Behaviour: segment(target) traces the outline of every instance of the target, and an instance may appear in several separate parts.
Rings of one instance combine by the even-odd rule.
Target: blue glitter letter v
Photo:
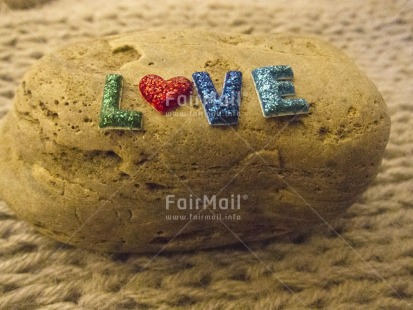
[[[103,94],[99,126],[100,128],[121,129],[128,128],[132,130],[138,130],[142,129],[142,113],[138,111],[120,110],[120,104],[122,93],[122,76],[118,74],[109,74],[106,78]]]
[[[241,101],[241,97],[242,75],[240,71],[230,71],[226,73],[222,94],[223,95],[219,96],[208,73],[206,72],[195,72],[192,76],[200,98],[202,102],[208,121],[210,125],[229,125],[238,123],[239,107]]]
[[[294,86],[291,81],[293,77],[293,72],[291,66],[269,66],[267,67],[261,67],[252,71],[252,75],[260,102],[264,117],[301,114],[308,113],[309,105],[305,99],[284,99],[285,96],[294,95],[295,91]]]

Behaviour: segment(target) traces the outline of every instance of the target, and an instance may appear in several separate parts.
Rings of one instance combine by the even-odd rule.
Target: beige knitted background
[[[368,0],[326,1],[228,1],[206,0],[146,1],[121,0],[113,1],[62,0],[48,1],[0,0],[0,117],[10,108],[15,89],[28,67],[44,54],[67,43],[92,37],[149,28],[196,27],[243,33],[291,32],[316,34],[344,49],[376,84],[388,105],[392,120],[391,136],[379,176],[360,200],[348,210],[343,219],[334,224],[336,231],[328,229],[290,243],[272,243],[250,251],[242,247],[201,252],[158,256],[100,254],[59,244],[37,233],[13,214],[4,203],[0,201],[0,309],[159,309],[182,308],[205,309],[304,309],[311,308],[344,309],[412,309],[413,305],[413,44],[413,1]]]

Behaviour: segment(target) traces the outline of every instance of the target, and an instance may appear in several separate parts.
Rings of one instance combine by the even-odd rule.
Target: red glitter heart
[[[168,80],[164,80],[162,77],[151,74],[143,77],[139,83],[139,89],[142,95],[145,99],[148,102],[158,111],[163,114],[176,108],[185,101],[192,91],[192,85],[191,81],[184,77],[180,76],[174,77]]]

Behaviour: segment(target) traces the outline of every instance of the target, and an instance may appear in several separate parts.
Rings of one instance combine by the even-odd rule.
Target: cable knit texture
[[[413,137],[413,2],[406,0],[292,1],[220,1],[216,0],[148,1],[138,0],[96,1],[44,0],[18,1],[0,0],[0,118],[10,109],[15,89],[29,66],[43,55],[64,44],[90,38],[149,28],[164,29],[183,27],[257,34],[283,32],[317,35],[345,50],[375,83],[387,103],[392,121],[391,135],[380,173],[370,188],[346,213],[344,218],[321,231],[291,242],[268,243],[249,250],[242,246],[216,250],[170,255],[163,253],[155,257],[151,255],[103,254],[79,249],[57,243],[37,233],[13,214],[4,203],[0,201],[0,309],[168,309],[172,308],[205,309],[299,309],[316,308],[339,309],[407,309],[413,306]]]

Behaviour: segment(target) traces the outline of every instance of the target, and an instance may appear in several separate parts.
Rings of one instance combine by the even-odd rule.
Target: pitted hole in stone
[[[117,165],[121,163],[122,159],[118,154],[113,151],[100,151],[96,150],[94,151],[90,151],[85,153],[84,156],[86,160],[93,162],[97,165],[99,165],[99,163],[102,163],[108,159],[112,163],[109,165]]]
[[[149,182],[147,183],[145,183],[146,188],[151,191],[153,191],[165,189],[168,187],[166,186],[161,184]]]

